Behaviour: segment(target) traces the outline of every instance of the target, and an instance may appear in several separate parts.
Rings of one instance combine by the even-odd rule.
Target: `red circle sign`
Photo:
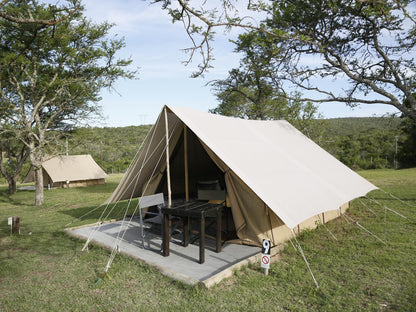
[[[263,256],[261,260],[263,264],[267,264],[265,265],[269,264],[270,260],[270,257],[268,256]]]

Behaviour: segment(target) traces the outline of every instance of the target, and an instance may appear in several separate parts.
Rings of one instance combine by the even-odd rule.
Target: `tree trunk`
[[[11,178],[13,179],[8,180],[9,188],[9,194],[11,195],[16,194],[17,190],[17,184],[16,177]]]
[[[35,194],[35,205],[38,206],[43,205],[44,201],[44,197],[43,180],[43,175],[42,168],[35,168],[34,172],[35,174],[35,189],[36,187]]]

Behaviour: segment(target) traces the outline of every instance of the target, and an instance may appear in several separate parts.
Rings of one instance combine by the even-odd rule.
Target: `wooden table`
[[[169,256],[170,229],[169,216],[177,216],[183,218],[184,227],[183,231],[184,237],[182,246],[187,247],[189,243],[189,219],[191,218],[198,219],[200,223],[200,233],[199,256],[199,263],[201,264],[205,262],[205,217],[215,217],[217,226],[216,231],[216,252],[221,252],[221,232],[222,214],[223,204],[216,204],[198,201],[191,201],[187,202],[173,203],[171,207],[162,207],[161,211],[162,211],[164,217],[163,246],[163,256]]]

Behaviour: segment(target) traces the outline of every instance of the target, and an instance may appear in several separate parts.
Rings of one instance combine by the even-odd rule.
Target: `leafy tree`
[[[34,18],[31,11],[30,2],[35,4],[38,2],[34,0],[19,0],[20,4],[27,4],[27,10],[25,11],[18,10],[14,11],[9,9],[11,8],[7,6],[10,3],[16,2],[18,1],[6,0],[0,0],[0,18],[19,24],[26,24],[30,23],[51,26],[56,24],[67,18],[76,12],[80,7],[82,1],[76,0],[66,0],[67,5],[61,7],[53,6],[51,5],[47,15],[40,18]],[[59,19],[57,19],[57,13],[61,12],[65,15],[59,14]],[[7,10],[3,10],[3,8],[7,8]]]
[[[283,90],[270,69],[269,64],[280,51],[270,46],[267,47],[259,41],[259,37],[249,34],[239,35],[239,39],[235,42],[236,46],[235,51],[243,55],[238,69],[232,69],[225,80],[218,80],[212,83],[217,97],[220,103],[216,108],[210,111],[214,113],[248,119],[270,120],[283,119],[288,121],[308,136],[316,138],[319,134],[322,123],[312,122],[312,119],[319,117],[316,106],[309,102],[302,102],[300,99],[300,94],[294,94],[289,100],[285,95]]]
[[[112,26],[108,23],[94,24],[83,16],[81,7],[73,14],[52,27],[34,23],[15,23],[6,19],[0,20],[0,119],[2,130],[11,133],[29,149],[29,158],[35,172],[36,189],[35,204],[40,206],[43,202],[43,178],[41,170],[42,163],[53,150],[53,143],[59,142],[59,137],[68,129],[69,125],[76,125],[99,113],[100,89],[111,88],[118,78],[133,78],[137,72],[128,70],[131,60],[117,59],[115,54],[125,45],[123,39],[108,39],[107,35]],[[65,15],[57,7],[25,1],[11,1],[2,10],[13,15],[30,11],[34,19],[41,20],[49,16],[51,7],[59,20]]]
[[[408,119],[404,119],[402,126],[402,129],[404,136],[403,140],[400,145],[398,152],[398,159],[400,166],[405,168],[412,167],[416,165],[416,124],[412,122]]]
[[[197,51],[201,52],[202,60],[196,76],[204,72],[210,65],[213,56],[210,44],[214,37],[215,29],[222,27],[228,29],[238,26],[272,43],[283,52],[272,63],[276,78],[289,85],[301,89],[306,96],[301,100],[315,102],[343,102],[352,106],[360,104],[384,104],[391,105],[416,122],[416,99],[410,96],[416,89],[416,64],[415,60],[416,28],[416,19],[413,0],[334,0],[328,1],[316,0],[248,1],[221,0],[222,6],[209,7],[210,3],[204,2],[197,8],[192,6],[191,1],[181,0],[176,1],[159,0],[175,21],[182,21],[194,45],[186,51],[190,52],[190,61]],[[348,83],[348,87],[344,89],[334,87],[331,79],[342,79]],[[264,20],[260,23],[252,22],[250,15],[262,14]],[[247,12],[239,13],[243,3],[247,6]],[[402,104],[405,98],[409,99],[409,106]],[[314,61],[308,63],[306,57]]]
[[[9,186],[9,194],[15,194],[17,190],[17,182],[23,167],[29,155],[29,151],[27,147],[21,142],[13,137],[11,133],[4,132],[0,138],[0,170],[1,174],[5,177],[7,182]]]

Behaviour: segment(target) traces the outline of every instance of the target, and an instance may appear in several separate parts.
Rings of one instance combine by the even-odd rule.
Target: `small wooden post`
[[[17,216],[13,216],[12,219],[12,226],[11,233],[14,234],[20,234],[20,218]]]

